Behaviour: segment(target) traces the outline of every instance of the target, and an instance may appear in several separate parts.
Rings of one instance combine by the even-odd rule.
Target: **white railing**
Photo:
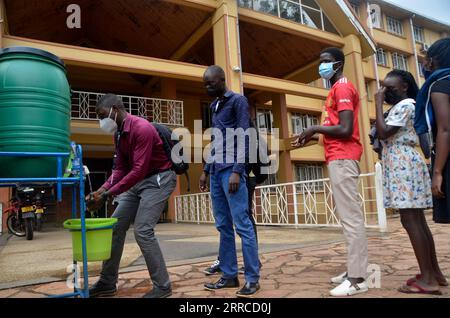
[[[125,108],[130,114],[145,118],[151,121],[172,126],[184,127],[183,101],[132,96],[122,95],[118,95],[122,98]],[[72,91],[72,109],[71,113],[72,119],[93,120],[98,120],[95,110],[96,102],[105,94],[92,92],[76,91]]]
[[[253,203],[254,217],[258,225],[292,226],[297,227],[337,227],[341,225],[336,212],[329,179],[313,180],[256,187]],[[383,232],[387,230],[386,215],[382,198],[381,165],[377,164],[375,173],[361,175],[359,179],[359,190],[358,199],[364,214],[366,227],[378,229]],[[210,193],[200,193],[198,194],[183,195],[175,197],[176,222],[201,223],[214,223],[214,219],[211,204]]]

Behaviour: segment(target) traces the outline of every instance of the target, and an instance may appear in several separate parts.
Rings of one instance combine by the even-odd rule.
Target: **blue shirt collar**
[[[235,94],[233,91],[229,90],[224,94],[223,98],[224,101],[227,100]],[[216,98],[215,102],[222,100],[223,99],[218,98]]]
[[[224,95],[224,97],[228,99],[229,98],[234,95],[234,92],[230,90],[228,90]]]

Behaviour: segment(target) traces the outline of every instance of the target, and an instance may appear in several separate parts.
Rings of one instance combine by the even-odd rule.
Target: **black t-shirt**
[[[447,94],[450,98],[450,80],[440,80],[434,84],[431,90],[431,93],[440,93]],[[434,127],[433,130],[433,134],[434,138],[436,138],[437,132],[437,127]]]
[[[431,90],[432,93],[442,93],[446,94],[450,96],[450,80],[440,80],[434,84]]]

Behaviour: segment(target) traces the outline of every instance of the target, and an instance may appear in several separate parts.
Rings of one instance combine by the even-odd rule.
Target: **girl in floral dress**
[[[421,273],[412,279],[408,280],[405,285],[399,288],[399,292],[408,293],[441,294],[439,287],[440,282],[445,283],[445,278],[439,268],[436,256],[434,241],[424,215],[424,209],[432,208],[433,204],[431,188],[431,180],[428,168],[424,160],[416,149],[418,145],[418,138],[414,129],[415,99],[419,90],[413,76],[408,72],[395,70],[388,74],[376,96],[376,112],[377,116],[376,123],[378,138],[382,140],[383,148],[382,154],[384,193],[384,207],[399,210],[402,224],[408,234],[418,261]],[[393,106],[385,119],[383,112],[383,102]]]

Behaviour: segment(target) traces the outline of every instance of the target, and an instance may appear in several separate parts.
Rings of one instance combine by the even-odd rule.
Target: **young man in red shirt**
[[[348,247],[347,272],[331,279],[333,283],[340,284],[336,288],[330,291],[331,296],[349,296],[369,291],[366,281],[368,260],[366,235],[364,217],[358,198],[358,179],[360,172],[359,163],[363,150],[360,140],[358,121],[358,116],[360,108],[360,100],[359,95],[352,83],[342,74],[345,62],[345,57],[341,49],[335,48],[328,48],[321,52],[319,72],[322,78],[331,82],[332,88],[326,101],[323,126],[313,126],[305,130],[291,145],[296,148],[302,147],[312,140],[318,140],[319,134],[323,135],[326,160],[329,171],[330,181],[337,212],[342,224]]]

